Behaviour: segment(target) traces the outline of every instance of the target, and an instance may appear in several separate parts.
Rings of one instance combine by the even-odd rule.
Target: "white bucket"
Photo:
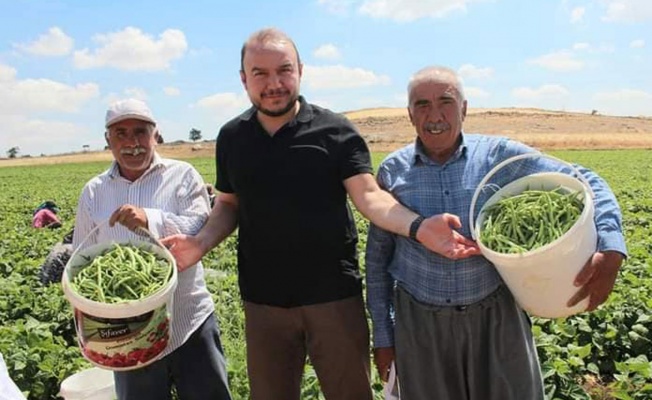
[[[177,270],[175,260],[166,248],[159,244],[136,240],[120,242],[102,243],[84,248],[80,247],[73,253],[64,270],[62,280],[63,293],[74,308],[75,324],[79,346],[85,358],[97,367],[118,371],[124,371],[143,367],[157,360],[165,349],[170,337],[170,324],[172,317],[172,301],[177,282]],[[82,297],[72,289],[71,282],[74,276],[94,258],[113,246],[115,243],[135,245],[169,261],[172,266],[172,275],[166,285],[155,293],[144,299],[112,304],[98,302]]]
[[[473,212],[478,195],[490,177],[499,169],[510,162],[532,156],[551,157],[536,153],[514,157],[500,164],[490,171],[476,190],[471,204],[470,217],[471,231],[484,257],[492,262],[520,306],[530,314],[541,317],[552,318],[564,317],[584,311],[588,305],[588,297],[573,307],[567,307],[567,301],[580,289],[573,284],[577,275],[597,249],[597,233],[593,218],[594,214],[593,193],[585,179],[577,172],[578,178],[559,172],[543,172],[525,176],[502,187],[487,200],[478,214],[478,220],[474,221]],[[568,191],[584,193],[581,199],[584,205],[583,211],[574,225],[564,234],[553,242],[541,247],[527,252],[510,254],[498,253],[484,246],[480,239],[480,230],[485,216],[484,209],[506,197],[511,197],[529,189],[551,190],[560,187]]]
[[[97,368],[91,368],[79,372],[66,378],[61,384],[59,395],[66,400],[113,400],[116,398],[113,373],[110,371]]]

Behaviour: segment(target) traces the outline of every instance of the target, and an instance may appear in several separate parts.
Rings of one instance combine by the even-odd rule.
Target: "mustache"
[[[446,130],[450,129],[450,125],[448,123],[442,122],[435,123],[433,122],[427,122],[424,126],[424,130],[429,133],[432,134],[439,134]]]
[[[146,153],[147,151],[145,148],[141,147],[134,147],[132,148],[124,148],[120,150],[120,154],[132,155],[135,156],[139,154]]]
[[[289,91],[284,89],[272,89],[262,93],[261,96],[263,98],[267,97],[272,96],[284,95],[289,94]]]

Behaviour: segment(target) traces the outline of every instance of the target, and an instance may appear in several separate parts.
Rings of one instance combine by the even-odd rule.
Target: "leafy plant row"
[[[608,302],[594,312],[559,320],[533,319],[533,329],[549,399],[652,399],[652,255],[652,175],[649,171],[652,155],[645,151],[578,151],[554,153],[559,157],[594,169],[610,183],[621,204],[630,256],[621,270],[615,289]],[[82,357],[76,342],[70,306],[63,297],[60,285],[42,286],[38,279],[38,270],[50,250],[73,226],[77,199],[84,182],[107,167],[106,163],[0,168],[0,303],[0,351],[6,360],[10,375],[29,399],[56,399],[61,381],[75,372],[91,366]],[[244,318],[237,285],[236,254],[236,238],[231,237],[204,258],[207,282],[216,304],[223,342],[227,356],[230,383],[235,399],[248,399],[248,391],[244,337]],[[63,227],[57,230],[31,228],[32,210],[45,199],[52,199],[59,205]],[[319,385],[314,370],[308,367],[302,386],[302,399],[319,399]],[[214,181],[214,164],[211,158],[190,160],[209,183]],[[360,236],[359,251],[363,252],[368,224],[360,215],[356,214]],[[376,399],[381,399],[380,383],[375,375]],[[374,165],[378,164],[383,155],[375,154]]]

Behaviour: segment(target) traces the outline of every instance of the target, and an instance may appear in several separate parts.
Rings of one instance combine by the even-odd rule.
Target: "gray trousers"
[[[402,288],[397,288],[395,303],[396,316],[395,337],[396,362],[401,392],[401,400],[544,400],[544,394],[541,373],[531,331],[531,323],[527,315],[516,304],[510,292],[503,286],[479,302],[466,306],[433,306],[420,303]]]

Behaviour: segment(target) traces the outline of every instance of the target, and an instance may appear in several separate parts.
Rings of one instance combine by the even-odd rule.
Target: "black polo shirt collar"
[[[303,96],[299,96],[298,100],[300,104],[300,108],[298,113],[288,124],[288,126],[294,126],[298,122],[305,123],[309,122],[314,118],[314,114],[311,105],[307,102]],[[247,110],[241,114],[240,119],[246,121],[253,121],[257,113],[257,109],[254,105]]]

